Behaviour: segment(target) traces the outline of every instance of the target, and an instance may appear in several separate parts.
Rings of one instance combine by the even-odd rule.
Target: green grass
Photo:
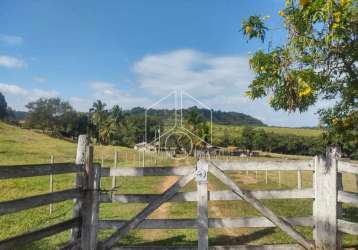
[[[57,162],[74,162],[76,150],[76,144],[56,139],[34,132],[17,128],[0,123],[0,165],[40,163],[47,163],[52,154]],[[44,206],[6,215],[0,217],[0,240],[44,227],[71,218],[73,205],[72,200],[54,204],[54,213],[49,216],[49,206]],[[273,244],[293,242],[291,238],[277,228],[257,228],[253,229],[242,228],[233,230],[211,229],[209,233],[210,239],[210,244]],[[134,230],[118,244],[151,245],[195,245],[197,238],[196,230]],[[0,181],[0,200],[4,201],[49,192],[49,178],[45,176]],[[295,172],[282,172],[282,186],[278,187],[278,176],[276,171],[269,172],[269,181],[266,185],[264,171],[258,171],[257,180],[255,172],[249,172],[247,177],[245,172],[228,173],[229,175],[243,187],[250,190],[265,189],[285,189],[292,188],[297,185]],[[167,177],[118,177],[117,182],[119,186],[117,193],[135,193],[139,194],[152,193],[160,193],[164,190],[162,184],[168,181]],[[256,216],[260,215],[251,206],[241,201],[210,201],[209,206],[209,217],[229,217]],[[120,166],[132,167],[142,164],[139,153],[127,148],[109,146],[101,147],[95,146],[95,159],[99,162],[103,160],[104,166],[112,166],[114,152],[119,150],[120,158]],[[308,216],[312,214],[312,200],[308,199],[301,200],[268,200],[263,202],[281,216]],[[196,202],[181,203],[175,202],[170,202],[161,207],[158,212],[152,213],[151,218],[196,218]],[[146,204],[131,203],[133,204],[100,204],[100,219],[129,219],[141,210]],[[69,239],[69,231],[38,241],[20,249],[57,249]],[[56,191],[73,187],[74,177],[71,173],[54,176],[54,186]],[[358,222],[358,209],[352,206],[344,205],[344,219]],[[193,163],[192,159],[184,161],[176,161],[166,158],[162,158],[157,161],[157,166],[176,165],[184,165]],[[350,191],[356,191],[355,181],[353,175],[343,175],[344,189]],[[226,187],[213,176],[209,176],[209,189],[214,190],[222,190]],[[358,237],[344,235],[344,245],[349,246],[358,246]],[[303,187],[312,187],[312,174],[308,172],[303,172]],[[111,178],[102,178],[102,189],[110,189]],[[297,229],[310,238],[312,233],[310,228],[301,228]],[[192,182],[182,190],[186,191],[195,190],[196,182]],[[100,238],[104,239],[113,231],[104,229],[100,234]],[[156,164],[153,157],[145,162],[149,165]],[[267,158],[256,158],[262,160],[267,160]],[[296,156],[286,158],[301,158]],[[238,157],[232,159],[240,161]]]
[[[317,136],[321,135],[323,131],[319,129],[304,128],[300,128],[278,127],[268,127],[262,126],[264,127],[255,127],[255,129],[264,129],[266,133],[267,132],[272,132],[281,135],[288,135],[307,136]],[[215,124],[214,123],[213,128],[213,133],[214,139],[217,135],[219,138],[223,136],[225,130],[227,130],[228,134],[231,135],[236,136],[240,135],[244,126],[221,125]]]

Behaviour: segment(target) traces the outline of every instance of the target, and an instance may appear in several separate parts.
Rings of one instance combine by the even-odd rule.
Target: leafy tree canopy
[[[274,48],[270,48],[270,42],[268,51],[260,50],[255,53],[250,60],[250,65],[255,73],[255,79],[251,82],[247,95],[253,99],[269,96],[270,105],[276,110],[295,111],[304,111],[321,99],[333,99],[336,103],[328,108],[319,110],[321,120],[327,129],[327,138],[329,143],[341,144],[345,141],[358,145],[358,89],[357,69],[358,47],[357,39],[358,35],[358,0],[287,0],[284,9],[278,13],[284,20],[284,24],[288,34],[288,38],[285,44]],[[248,40],[257,38],[265,42],[266,33],[269,29],[265,24],[264,18],[257,16],[252,16],[242,22],[242,30],[244,35]]]
[[[59,98],[41,98],[37,100],[32,102],[31,102],[26,105],[29,111],[26,120],[26,126],[43,130],[54,134],[68,137],[72,136],[73,137],[78,136],[78,134],[86,132],[87,123],[87,119],[86,115],[76,112],[73,108],[69,103],[70,102],[63,101]]]

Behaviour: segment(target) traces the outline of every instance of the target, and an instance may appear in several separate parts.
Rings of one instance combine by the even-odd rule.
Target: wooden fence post
[[[314,167],[312,185],[313,188],[315,193],[316,193],[316,169],[318,168],[319,160],[319,156],[315,156],[313,160],[314,164]],[[314,199],[313,202],[313,208],[312,211],[314,219],[317,212],[316,211],[316,199]],[[317,237],[316,236],[316,228],[314,225],[313,229],[313,233],[312,231],[313,236],[313,240],[316,242]]]
[[[197,220],[198,226],[198,250],[208,250],[208,178],[207,180],[208,174],[208,163],[205,161],[199,160],[197,163],[196,179],[197,183],[197,210],[198,216]]]
[[[339,190],[343,190],[343,186],[342,173],[337,173],[337,193]],[[341,203],[337,201],[336,205],[337,207],[337,219],[343,218],[342,217],[343,210],[342,207],[342,203]],[[342,249],[342,233],[338,231],[337,232],[337,249]]]
[[[79,135],[78,139],[77,152],[76,157],[75,164],[82,165],[84,169],[84,167],[86,156],[86,146],[88,145],[89,141],[87,135]],[[82,199],[75,199],[74,201],[73,216],[75,218],[80,216],[80,212],[82,208]],[[80,228],[73,228],[71,232],[71,242],[76,241],[80,239]],[[75,179],[75,185],[78,189],[82,188],[82,173],[77,173]]]
[[[268,184],[268,170],[266,167],[265,174],[265,183]]]
[[[142,163],[142,167],[145,167],[145,150],[147,149],[144,149],[143,152],[143,157],[142,161],[143,159]]]
[[[117,168],[118,156],[118,151],[115,151],[114,158],[114,168]],[[113,176],[112,179],[112,190],[115,189],[116,185],[116,176]]]
[[[101,151],[101,167],[104,167],[104,157],[103,148],[102,144],[100,145]]]
[[[298,170],[297,173],[297,187],[298,189],[302,189],[302,175],[301,170]]]
[[[100,174],[100,166],[93,164],[93,145],[88,145],[86,152],[86,159],[85,170],[83,178],[83,188],[84,196],[82,209],[81,213],[82,217],[81,236],[81,249],[91,250],[95,250],[97,247],[97,238],[98,228],[99,200]]]
[[[141,164],[141,154],[139,148],[138,151],[138,168]]]
[[[278,182],[280,188],[281,186],[281,172],[282,171],[278,170]]]
[[[336,168],[338,168],[338,158],[342,157],[341,156],[341,150],[339,147],[335,147],[334,149],[335,151],[333,152],[335,157],[331,158],[335,165],[336,163]],[[344,189],[343,184],[342,173],[338,172],[337,173],[337,194],[338,196],[338,191],[343,191]],[[342,209],[342,203],[341,203],[337,201],[336,205],[337,209],[337,219],[341,219],[342,217],[343,210]],[[337,249],[342,249],[342,233],[338,231],[337,232]]]
[[[53,191],[53,174],[51,173],[49,177],[50,193],[54,192]],[[53,206],[52,202],[49,206],[49,214],[52,215],[53,210]],[[54,164],[54,158],[52,154],[50,158],[50,163],[53,164]],[[51,167],[53,167],[52,165]]]
[[[327,158],[318,157],[317,164],[315,167],[315,200],[314,204],[315,206],[314,210],[315,230],[315,239],[316,249],[324,250],[335,249],[340,249],[338,237],[337,222],[337,173],[337,169],[336,148],[328,148]]]

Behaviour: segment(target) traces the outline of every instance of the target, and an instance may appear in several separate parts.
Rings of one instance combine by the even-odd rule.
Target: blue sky
[[[255,14],[272,16],[268,21],[272,27],[282,27],[282,20],[276,13],[283,8],[284,0],[216,1],[182,0],[171,1],[145,0],[92,1],[2,0],[0,4],[0,90],[5,96],[10,106],[18,110],[26,110],[24,105],[28,102],[40,97],[52,97],[59,96],[68,101],[78,110],[87,111],[94,100],[102,99],[110,106],[117,104],[126,109],[136,106],[147,106],[176,89],[182,89],[214,109],[243,112],[255,116],[270,125],[291,126],[315,126],[318,122],[315,106],[304,114],[288,114],[284,112],[274,112],[265,99],[252,102],[243,95],[253,76],[248,65],[250,54],[264,45],[258,42],[246,42],[239,31],[242,18]],[[279,30],[269,34],[275,45],[285,41],[285,32]]]

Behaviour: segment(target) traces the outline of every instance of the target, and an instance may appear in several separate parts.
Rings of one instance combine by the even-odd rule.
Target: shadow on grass
[[[266,236],[274,233],[274,228],[266,228],[268,229],[263,229],[252,233],[238,236],[220,235],[213,237],[209,239],[209,245],[225,245],[244,244],[249,243],[256,240]],[[189,246],[196,246],[198,241],[193,241],[187,240],[185,235],[179,235],[177,236],[171,237],[161,240],[154,241],[137,244],[133,242],[132,246]],[[123,243],[122,246],[127,244]]]
[[[358,222],[358,207],[345,207],[347,208],[343,208],[343,219],[345,219],[352,222]]]
[[[228,244],[232,245],[233,244],[237,245],[249,243],[256,240],[272,234],[275,232],[274,228],[266,228],[251,233],[238,236],[226,235],[219,235],[210,239],[208,244],[219,244],[221,245]]]

